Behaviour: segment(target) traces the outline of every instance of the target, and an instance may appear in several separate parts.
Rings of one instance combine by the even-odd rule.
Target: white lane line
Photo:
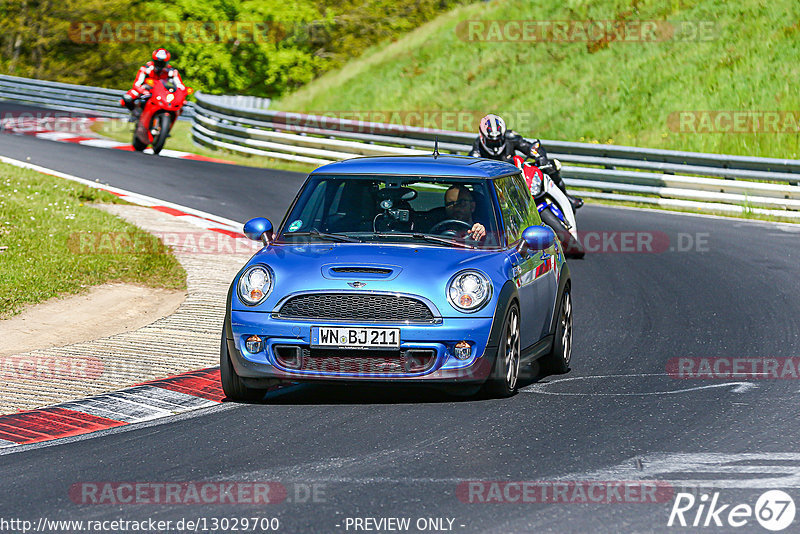
[[[92,140],[86,140],[81,142],[80,144],[90,146],[104,148],[114,148],[126,145],[124,143],[103,139],[94,139]]]
[[[168,157],[179,158],[184,158],[191,154],[187,152],[167,149],[162,149],[160,155]],[[152,154],[152,149],[148,148],[144,152]]]
[[[185,206],[151,197],[112,186],[107,185],[37,165],[0,155],[0,162],[70,180],[91,187],[109,191],[122,197],[127,201],[135,204],[149,207],[156,206],[163,206],[171,208],[199,217],[208,219],[212,222],[220,224],[225,228],[241,233],[243,223]]]
[[[74,133],[64,132],[59,132],[44,132],[34,134],[38,138],[55,141],[60,141],[69,138],[73,138],[78,135]]]
[[[733,387],[732,392],[742,393],[758,387],[750,382],[727,382],[693,387],[674,390],[639,392],[634,393],[622,392],[603,393],[595,392],[564,392],[548,391],[548,387],[561,383],[580,380],[639,377],[666,376],[671,376],[666,373],[647,373],[641,374],[599,375],[592,376],[574,377],[553,380],[545,383],[535,383],[520,389],[519,392],[561,396],[632,396],[663,395],[676,394],[700,390],[716,388]]]

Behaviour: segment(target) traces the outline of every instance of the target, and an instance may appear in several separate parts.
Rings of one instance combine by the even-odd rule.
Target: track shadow
[[[303,383],[282,386],[268,392],[262,400],[246,404],[281,405],[366,405],[385,404],[389,405],[433,403],[439,404],[494,401],[505,401],[509,399],[497,399],[486,395],[480,386],[454,389],[446,386],[435,386],[400,384],[357,384]],[[540,382],[547,382],[551,376],[563,376],[541,374],[538,364],[534,364],[521,367],[518,382],[518,389]],[[226,398],[224,402],[233,402]]]

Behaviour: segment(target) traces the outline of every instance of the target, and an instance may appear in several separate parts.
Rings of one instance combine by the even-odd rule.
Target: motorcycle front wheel
[[[153,153],[158,155],[163,148],[170,131],[172,117],[167,113],[159,113],[154,117],[152,129],[156,130],[153,135]]]
[[[585,254],[585,250],[579,240],[575,239],[561,220],[549,209],[544,209],[540,214],[542,221],[553,229],[561,242],[566,256],[570,258],[583,258]]]

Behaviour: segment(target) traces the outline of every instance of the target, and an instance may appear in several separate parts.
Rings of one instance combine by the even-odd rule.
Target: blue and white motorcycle
[[[569,200],[566,195],[545,172],[549,170],[550,165],[560,170],[560,162],[553,160],[554,163],[540,167],[526,161],[523,157],[515,155],[513,161],[515,165],[523,171],[524,178],[537,205],[541,220],[553,229],[560,241],[567,257],[574,258],[582,258],[585,254],[584,248],[579,238],[575,213]]]

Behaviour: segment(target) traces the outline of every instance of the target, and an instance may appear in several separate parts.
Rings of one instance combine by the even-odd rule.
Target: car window
[[[299,234],[302,239],[320,239],[306,234],[316,232],[343,234],[362,241],[407,242],[410,238],[399,234],[424,234],[442,238],[469,241],[469,245],[483,248],[500,246],[502,236],[499,232],[499,215],[493,206],[490,180],[446,177],[370,176],[336,176],[320,175],[311,177],[304,187],[286,220],[280,234],[282,239],[290,238],[291,234]],[[476,223],[485,226],[485,236],[476,242],[470,241],[465,234]],[[449,193],[451,200],[449,204],[446,198]]]
[[[529,226],[542,224],[535,204],[521,174],[515,174],[494,180],[494,183],[505,229],[506,240],[509,245],[519,240],[523,230]]]

